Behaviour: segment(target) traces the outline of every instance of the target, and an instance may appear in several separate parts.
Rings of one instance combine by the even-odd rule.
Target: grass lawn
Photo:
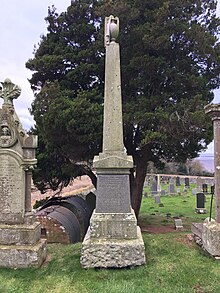
[[[49,261],[38,269],[0,269],[0,293],[27,293],[25,292],[36,293],[59,292],[64,293],[68,292],[77,293],[144,293],[148,292],[165,293],[186,293],[190,292],[197,293],[220,292],[220,262],[214,260],[203,252],[192,240],[189,236],[190,230],[190,222],[195,221],[201,221],[209,215],[195,215],[195,197],[189,194],[185,196],[162,197],[161,200],[165,207],[158,207],[153,198],[144,198],[141,209],[140,223],[144,225],[173,225],[173,217],[181,217],[185,228],[183,232],[176,232],[164,234],[155,234],[143,233],[143,236],[145,244],[147,261],[146,265],[129,269],[82,269],[79,262],[80,256],[81,243],[70,245],[53,244],[48,246]],[[210,196],[208,195],[206,205],[207,211],[209,208]],[[166,214],[170,214],[168,218]]]

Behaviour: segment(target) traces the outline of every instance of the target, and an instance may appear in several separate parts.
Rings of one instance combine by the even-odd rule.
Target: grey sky
[[[31,72],[25,68],[25,63],[28,59],[33,57],[33,49],[35,44],[38,44],[41,35],[46,33],[46,24],[44,19],[47,15],[48,7],[54,5],[57,9],[58,13],[65,11],[70,4],[72,0],[20,0],[22,1],[14,0],[0,0],[1,15],[0,20],[0,69],[0,81],[3,81],[6,77],[10,78],[13,82],[22,87],[22,94],[14,103],[18,114],[25,129],[29,129],[33,125],[34,121],[30,115],[28,109],[30,106],[33,99],[33,94],[27,79],[31,77]],[[215,98],[214,102],[220,102],[220,90],[215,92]],[[220,17],[220,0],[219,1],[218,10],[218,14]],[[0,106],[2,103],[0,100]],[[212,152],[212,147],[210,149]]]

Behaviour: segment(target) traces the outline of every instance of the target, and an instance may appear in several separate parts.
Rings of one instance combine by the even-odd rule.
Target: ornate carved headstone
[[[130,184],[129,179],[130,169],[133,168],[133,159],[125,153],[123,142],[123,128],[122,113],[121,90],[120,63],[119,44],[115,42],[119,29],[119,18],[111,16],[105,19],[105,41],[106,53],[105,76],[104,116],[103,139],[103,152],[94,158],[94,166],[97,172],[97,190],[96,207],[91,218],[89,228],[82,245],[81,264],[83,268],[98,267],[123,267],[140,265],[145,263],[145,258],[144,245],[134,212],[131,208],[130,201]]]
[[[0,97],[5,100],[0,111],[0,267],[20,267],[39,266],[44,260],[46,256],[46,244],[45,240],[40,240],[40,224],[36,221],[32,212],[31,201],[31,180],[33,167],[36,163],[35,154],[35,150],[37,146],[37,137],[33,135],[27,135],[23,129],[19,119],[15,111],[13,104],[13,99],[17,98],[21,92],[20,87],[14,84],[7,78],[5,81],[0,83]]]

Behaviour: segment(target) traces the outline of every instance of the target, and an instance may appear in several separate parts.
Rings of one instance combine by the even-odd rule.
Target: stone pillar
[[[213,256],[219,258],[220,254],[220,240],[219,242],[220,236],[220,104],[210,104],[205,107],[205,113],[211,117],[213,122],[214,138],[214,162],[215,170],[214,168],[215,188],[216,212],[216,217],[215,221],[208,221],[203,224],[202,237],[203,246],[205,250]]]
[[[30,169],[26,169],[28,170],[25,170],[26,179],[25,194],[25,212],[27,213],[32,211],[31,198],[31,186],[32,174],[32,170]]]
[[[220,104],[210,104],[205,107],[205,113],[211,117],[213,122],[214,143],[214,171],[215,191],[216,211],[216,222],[220,224]]]
[[[144,245],[140,230],[137,225],[137,221],[134,212],[131,208],[130,201],[130,184],[129,179],[130,169],[133,168],[133,161],[131,156],[127,156],[124,150],[123,139],[122,107],[121,92],[120,63],[119,44],[115,42],[118,33],[119,19],[111,16],[105,19],[105,40],[106,52],[105,75],[104,117],[103,138],[103,152],[99,156],[95,156],[93,164],[97,172],[97,182],[96,207],[91,218],[89,228],[82,245],[81,262],[82,267],[86,268],[97,267],[121,267],[141,265],[145,263],[145,258]]]

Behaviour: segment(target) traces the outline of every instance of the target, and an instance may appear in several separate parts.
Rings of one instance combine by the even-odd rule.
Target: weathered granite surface
[[[0,267],[18,268],[37,267],[41,266],[44,261],[46,258],[47,252],[46,241],[42,239],[36,243],[32,245],[0,245]]]
[[[139,227],[137,227],[137,239],[117,239],[111,238],[109,239],[105,238],[101,238],[95,239],[90,237],[90,230],[88,230],[85,238],[83,244],[83,248],[80,261],[83,268],[98,268],[125,267],[129,267],[141,265],[145,264],[145,250],[143,241]]]
[[[220,224],[212,221],[212,222],[205,223],[203,224],[202,237],[203,246],[205,250],[213,256],[220,256]]]
[[[108,238],[121,239],[133,239],[137,238],[137,221],[133,210],[132,209],[130,213],[97,213],[96,210],[95,210],[91,218],[90,223],[90,237],[93,238],[105,238],[110,239]]]

